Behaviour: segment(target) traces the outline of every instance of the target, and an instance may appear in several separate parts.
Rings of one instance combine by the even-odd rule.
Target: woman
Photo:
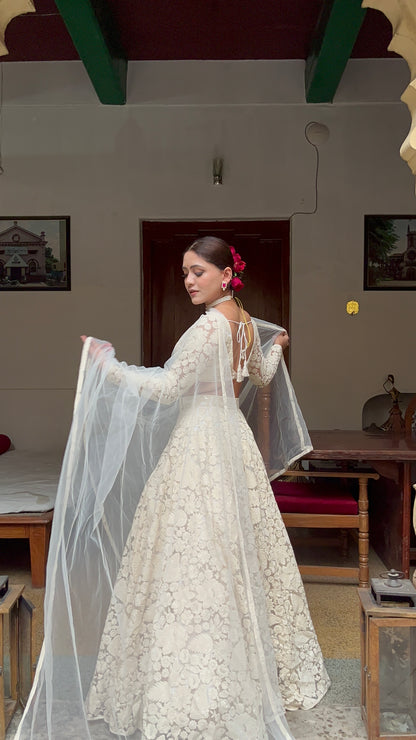
[[[231,290],[240,288],[245,263],[226,243],[211,236],[195,241],[183,256],[184,284],[194,305],[206,304],[206,313],[181,337],[164,369],[131,367],[115,361],[110,344],[89,341],[88,367],[80,393],[65,461],[48,566],[44,653],[18,738],[121,738],[209,740],[259,740],[292,738],[284,716],[285,709],[310,708],[320,700],[329,684],[297,567],[253,434],[238,406],[240,391],[246,407],[255,414],[254,388],[275,381],[278,389],[277,411],[284,419],[284,429],[272,428],[271,460],[277,473],[311,447],[282,359],[282,351],[290,341],[285,331],[271,325],[259,325],[271,345],[263,355],[257,323],[237,303]]]

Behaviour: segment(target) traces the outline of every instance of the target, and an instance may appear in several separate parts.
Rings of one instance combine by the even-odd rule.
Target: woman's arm
[[[120,385],[124,383],[133,387],[140,392],[147,393],[154,399],[159,400],[163,403],[172,403],[194,385],[199,375],[211,360],[218,347],[218,335],[217,322],[207,315],[203,315],[181,338],[177,344],[171,357],[163,368],[152,368],[138,367],[133,365],[129,366],[114,359],[104,363],[104,370],[108,369],[106,375],[106,379],[113,383]]]
[[[261,348],[257,327],[255,325],[253,346],[248,363],[249,375],[250,379],[254,385],[261,387],[268,385],[271,381],[276,371],[283,354],[283,349],[287,347],[289,343],[289,338],[286,332],[281,332],[276,338],[267,355],[264,355]]]

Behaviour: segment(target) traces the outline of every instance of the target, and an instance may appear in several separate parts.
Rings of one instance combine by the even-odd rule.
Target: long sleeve
[[[129,366],[113,360],[106,378],[111,382],[119,384],[123,383],[130,384],[140,392],[147,393],[154,399],[167,404],[172,403],[182,395],[187,393],[202,376],[203,372],[211,363],[218,350],[218,326],[216,320],[204,313],[184,334],[175,347],[171,357],[163,368],[158,367],[152,368]]]
[[[282,347],[278,344],[273,344],[268,352],[265,356],[262,351],[258,333],[255,328],[254,337],[254,342],[248,363],[249,377],[253,384],[259,387],[267,386],[274,376],[282,357]]]

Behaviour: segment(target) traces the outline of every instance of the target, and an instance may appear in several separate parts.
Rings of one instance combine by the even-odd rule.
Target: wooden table
[[[39,512],[15,513],[0,515],[0,539],[29,539],[32,584],[33,588],[41,588],[45,586],[46,567],[49,544],[53,515],[53,510],[43,512]]]
[[[349,463],[366,463],[379,472],[380,480],[373,483],[373,489],[370,500],[370,542],[387,568],[394,567],[405,572],[405,577],[409,576],[411,517],[411,482],[411,468],[412,462],[416,462],[416,439],[402,435],[394,435],[377,436],[354,430],[312,430],[310,434],[314,449],[304,457],[317,461],[329,461]]]

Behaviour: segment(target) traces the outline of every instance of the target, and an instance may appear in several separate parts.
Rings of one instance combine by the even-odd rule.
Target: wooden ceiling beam
[[[346,65],[352,51],[366,12],[361,6],[361,0],[324,0],[322,10],[315,30],[310,53],[306,61],[305,72],[305,95],[307,103],[317,103],[332,102]]]
[[[106,0],[55,0],[56,5],[71,37],[75,47],[86,69],[101,103],[113,105],[124,105],[126,100],[127,60],[118,41],[116,25],[112,16]]]

